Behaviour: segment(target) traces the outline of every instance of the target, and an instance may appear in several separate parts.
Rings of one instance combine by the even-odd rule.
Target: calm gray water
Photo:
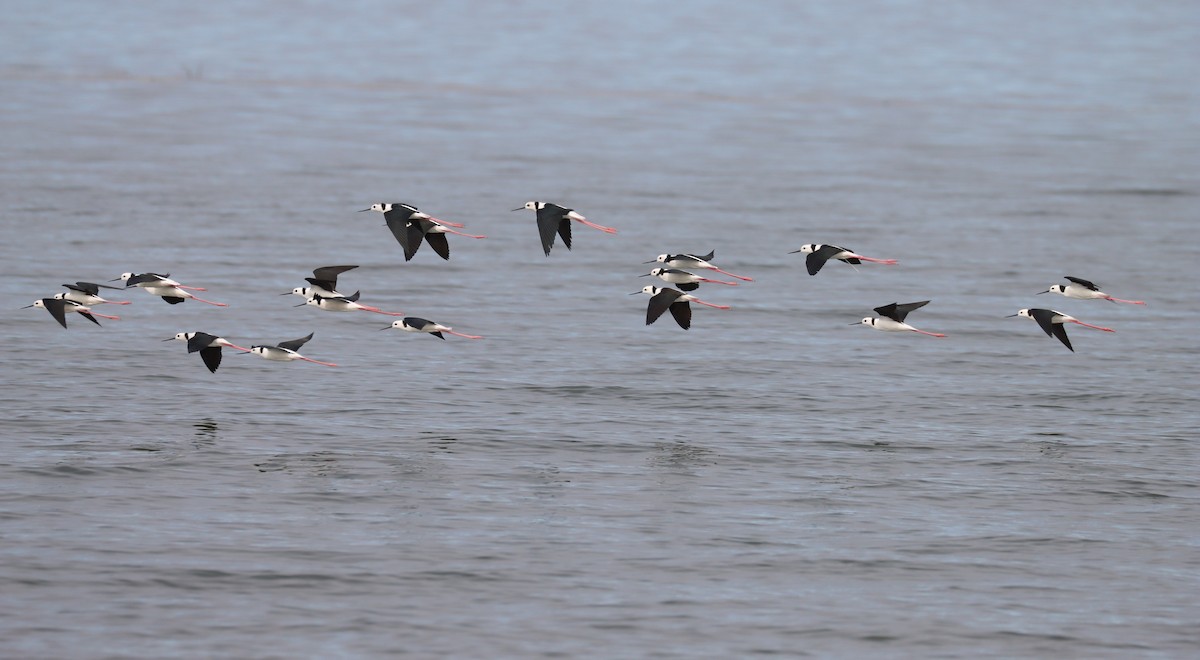
[[[7,3],[0,35],[3,380],[0,455],[0,655],[7,657],[746,657],[1193,657],[1200,647],[1200,463],[1196,450],[1200,240],[1199,10],[1194,2],[572,3],[535,0],[498,3]],[[714,250],[719,264],[756,281],[698,293],[733,310],[696,309],[693,330],[644,322],[643,262],[660,253]],[[230,306],[166,305],[137,290],[101,329],[75,317],[66,331],[28,303],[76,280],[105,281],[127,271],[168,272]],[[445,322],[484,341],[381,332],[386,316],[324,313],[282,296],[319,265],[360,264],[340,281],[369,304]],[[408,264],[377,214],[355,213],[375,201],[407,201],[489,238],[451,237],[451,262],[425,248]],[[169,336],[196,329],[248,345],[316,334],[302,352],[339,368],[232,355],[215,375]],[[613,237],[577,225],[574,250],[542,255],[531,212],[509,213],[529,199],[557,201],[621,231]],[[832,264],[812,278],[793,251],[808,242],[843,244],[900,266]],[[910,321],[947,339],[850,327],[881,304],[927,299]],[[1116,333],[1072,327],[1073,354],[1014,311],[1049,305]],[[1114,296],[1147,300],[1146,307],[1033,295],[1069,274],[1094,280]]]

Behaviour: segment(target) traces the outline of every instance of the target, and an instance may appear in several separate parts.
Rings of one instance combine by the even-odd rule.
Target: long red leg
[[[1072,320],[1071,322],[1087,327],[1104,331],[1109,332],[1116,332],[1113,329],[1101,326],[1093,325],[1076,320]]]
[[[200,302],[216,306],[226,307],[229,305],[222,303],[202,299],[193,295],[189,295],[189,297]]]
[[[326,366],[337,367],[338,365],[328,362],[324,362],[316,360],[301,356],[297,356],[297,358],[306,361]]]
[[[737,275],[721,269],[714,266],[710,268],[715,271],[726,275],[738,279],[745,281],[753,281],[753,278]]]
[[[443,331],[453,335],[462,337],[470,339],[481,339],[484,337],[480,336],[470,335],[461,333],[448,329]]]
[[[693,299],[692,302],[703,305],[719,309],[732,309],[728,306],[715,304],[703,301],[697,299]]]
[[[1117,303],[1124,303],[1140,305],[1144,305],[1147,304],[1143,301],[1128,300],[1121,299],[1109,296],[1106,300]]]

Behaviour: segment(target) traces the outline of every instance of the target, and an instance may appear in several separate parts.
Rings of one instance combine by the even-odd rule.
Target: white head
[[[652,295],[656,295],[661,292],[662,288],[650,285],[649,285],[642,288],[641,293]]]
[[[873,326],[875,319],[871,317],[866,317],[860,320],[860,324],[869,326]]]
[[[134,277],[135,273],[127,272],[120,275],[119,280],[126,282],[133,277]]]
[[[802,253],[809,254],[814,252],[818,250],[820,246],[816,244],[806,244],[801,247],[799,251]]]
[[[38,299],[31,305],[26,307],[45,308],[45,304],[42,299]]]
[[[193,332],[182,332],[177,334],[171,339],[182,341],[189,341],[196,334]]]
[[[390,210],[392,204],[386,203],[374,203],[365,211],[370,211],[385,212]]]
[[[1065,294],[1066,290],[1066,286],[1059,284],[1050,286],[1046,291],[1038,292],[1041,293],[1054,293]]]
[[[655,258],[655,262],[664,263],[668,261],[671,255],[667,254],[660,254]]]
[[[290,293],[293,295],[297,295],[306,298],[310,298],[312,292],[310,287],[298,287],[293,289]]]
[[[1010,317],[1015,316],[1030,318],[1032,317],[1030,309],[1027,308],[1019,310],[1016,314],[1010,315]]]
[[[65,293],[58,293],[51,297],[54,299],[61,300],[67,299],[66,298],[67,294]],[[40,299],[38,302],[40,303]]]
[[[667,270],[663,268],[653,268],[649,274],[653,276],[658,276],[664,274]]]

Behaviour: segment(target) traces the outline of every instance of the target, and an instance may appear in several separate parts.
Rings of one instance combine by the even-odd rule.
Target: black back
[[[199,332],[195,332],[193,337],[189,339],[187,344],[189,353],[197,352],[207,348],[218,337],[207,333]]]
[[[1065,280],[1066,279],[1074,283],[1093,291],[1099,291],[1098,287],[1090,281],[1070,276],[1065,276]]]
[[[904,320],[909,313],[924,306],[931,301],[923,301],[904,304],[893,303],[880,307],[874,308],[874,311],[882,316],[890,318],[898,322],[904,322]]]
[[[136,274],[126,281],[126,288],[138,285],[144,283],[151,283],[166,279],[170,275],[161,275],[154,273],[144,273],[142,274]]]
[[[280,342],[277,346],[284,349],[296,351],[304,344],[313,338],[314,334],[312,333],[305,337],[284,342]]]

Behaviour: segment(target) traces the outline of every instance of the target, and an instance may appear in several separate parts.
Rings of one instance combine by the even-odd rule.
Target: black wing
[[[384,214],[387,226],[403,249],[406,256],[406,260],[411,259],[411,253],[415,253],[415,249],[410,253],[409,236],[408,229],[409,221],[412,211],[404,208],[399,209],[394,209]]]
[[[1053,319],[1058,313],[1052,310],[1042,309],[1030,309],[1029,313],[1046,333],[1049,336],[1054,336],[1054,326]]]
[[[565,209],[552,204],[547,204],[536,210],[536,218],[540,236],[545,253],[548,257],[553,246],[556,232],[562,235],[566,245],[570,250],[570,229],[569,222],[565,218]],[[565,233],[561,226],[564,222],[566,226]]]
[[[138,285],[144,283],[158,282],[166,277],[153,273],[143,273],[134,275],[126,281],[126,288]]]
[[[337,276],[347,271],[357,268],[357,265],[344,265],[342,266],[330,266],[320,267],[313,270],[314,277],[320,280],[324,280],[332,282],[336,282]]]
[[[681,301],[670,305],[669,309],[679,326],[686,330],[690,328],[691,318],[691,309],[690,304],[686,301]]]
[[[405,258],[407,262],[416,254],[420,247],[425,236],[425,232],[421,225],[421,220],[409,220],[406,231],[407,235],[407,244],[405,248]]]
[[[1099,290],[1097,286],[1090,281],[1070,276],[1065,276],[1065,280],[1066,279],[1072,282],[1080,285],[1090,290],[1095,291]]]
[[[91,314],[87,312],[80,311],[79,314],[83,316],[94,323],[99,326],[101,325],[97,319]]]
[[[59,322],[62,327],[67,328],[65,313],[66,300],[50,298],[43,298],[42,302],[48,312]]]
[[[665,288],[650,298],[647,308],[646,324],[649,325],[653,323],[676,302],[677,298],[682,295],[679,291],[669,288]]]
[[[313,338],[314,333],[310,333],[308,336],[301,338],[279,343],[277,347],[289,350],[296,351],[304,344]]]
[[[1066,332],[1065,324],[1053,324],[1052,329],[1053,336],[1057,337],[1067,348],[1074,352]]]
[[[329,266],[317,268],[313,270],[314,278],[304,278],[315,287],[321,287],[333,292],[336,288],[337,276],[342,273],[358,267],[357,265],[349,265],[345,266]]]
[[[181,303],[185,301],[185,298],[181,297],[171,296],[162,296],[162,299],[167,303],[172,305]]]
[[[924,301],[902,304],[894,303],[874,309],[875,312],[899,322],[903,322],[907,315],[911,312],[928,304],[931,301]]]
[[[418,317],[404,317],[403,322],[406,326],[419,330],[423,330],[428,326],[433,325],[433,321]]]
[[[445,260],[449,260],[449,246],[447,238],[444,233],[426,233],[423,238],[437,254]]]
[[[116,287],[88,282],[77,282],[74,284],[63,284],[63,286],[71,290],[94,296],[98,296],[100,288],[113,289],[119,290],[122,287]]]
[[[677,283],[678,288],[683,291],[692,291],[698,289],[700,285],[696,282],[689,283]]]
[[[811,276],[815,276],[823,267],[829,258],[843,251],[843,249],[836,246],[824,245],[822,247],[808,255],[806,261],[807,270]]]
[[[714,258],[715,254],[715,249],[706,255],[683,255],[697,259],[703,261],[710,261]]]
[[[356,302],[360,299],[361,291],[356,291],[349,296],[343,296],[344,299],[350,302]]]
[[[215,373],[221,362],[222,358],[222,351],[220,346],[214,347],[207,347],[200,350],[200,355],[205,365],[211,372]]]
[[[208,333],[196,332],[192,338],[188,340],[188,352],[191,353],[206,349],[217,337]]]
[[[570,219],[564,217],[560,222],[557,230],[559,235],[562,239],[569,251],[572,247],[571,242],[571,237],[572,231]]]

